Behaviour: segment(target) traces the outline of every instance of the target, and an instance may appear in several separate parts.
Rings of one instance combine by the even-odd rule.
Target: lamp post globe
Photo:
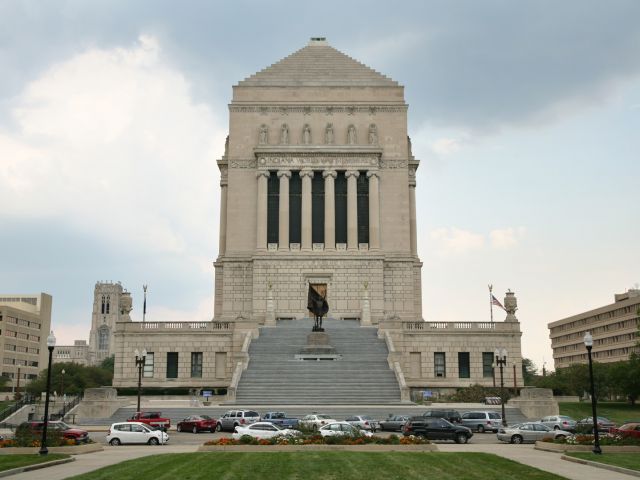
[[[588,358],[589,372],[591,396],[594,443],[593,454],[601,454],[602,452],[600,445],[598,428],[597,405],[597,398],[596,400],[593,372],[592,356],[593,338],[589,331],[584,334],[584,343],[587,350]]]
[[[51,384],[51,372],[52,356],[56,341],[56,339],[52,330],[47,338],[47,347],[49,352],[48,361],[47,379],[45,399],[45,407],[43,427],[41,441],[41,446],[39,452],[40,455],[48,455],[47,440],[47,432],[49,417],[49,399]]]

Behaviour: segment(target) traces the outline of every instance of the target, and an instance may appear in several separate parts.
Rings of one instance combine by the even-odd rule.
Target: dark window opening
[[[358,243],[369,243],[369,180],[367,177],[367,171],[360,171],[357,180],[357,221]]]
[[[483,378],[493,378],[493,366],[494,356],[493,352],[482,352],[483,368]]]
[[[178,352],[167,352],[167,371],[166,378],[178,378]]]
[[[267,243],[278,243],[279,237],[279,179],[276,172],[271,172],[268,179],[267,190]]]
[[[347,243],[347,180],[344,171],[338,171],[335,181],[335,239],[336,243]]]
[[[470,378],[470,356],[469,352],[458,352],[458,362],[459,378]]]
[[[324,205],[325,185],[323,176],[321,171],[315,171],[312,180],[312,243],[324,243],[324,238],[325,234],[324,230],[325,212]]]
[[[302,188],[302,183],[299,171],[292,171],[292,175],[290,179],[289,190],[289,239],[290,243],[301,243],[301,210]]]

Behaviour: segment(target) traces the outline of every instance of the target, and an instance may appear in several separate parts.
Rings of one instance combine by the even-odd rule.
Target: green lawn
[[[541,479],[561,479],[561,477],[490,454],[481,453],[393,452],[317,452],[262,452],[252,453],[218,452],[156,455],[124,462],[73,478],[78,479],[158,480],[178,478],[182,480],[212,479],[255,480],[283,479],[312,480],[316,479],[329,480],[423,479],[427,477],[441,480],[456,479],[454,480],[498,478],[502,480]]]
[[[627,403],[611,402],[598,402],[597,407],[597,412],[598,416],[602,416],[610,419],[619,425],[627,421],[635,419],[640,420],[640,403],[633,407]],[[587,417],[592,416],[592,408],[590,402],[559,402],[560,414],[570,416],[577,420]]]
[[[52,461],[70,457],[64,454],[50,454],[43,456],[36,454],[17,454],[15,455],[0,455],[0,471],[3,471],[11,469],[40,463],[50,461]]]
[[[613,465],[629,469],[640,471],[640,454],[636,453],[607,453],[599,455],[594,454],[591,452],[571,452],[566,454],[569,456],[591,461]]]

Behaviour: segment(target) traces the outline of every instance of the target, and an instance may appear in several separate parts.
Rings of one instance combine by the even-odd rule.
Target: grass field
[[[618,426],[627,421],[635,419],[640,421],[640,404],[633,407],[629,404],[617,402],[598,402],[597,407],[597,412],[598,416],[602,416],[614,421]],[[570,416],[577,420],[587,417],[592,415],[591,402],[559,402],[560,414]]]
[[[186,480],[211,479],[230,479],[237,480],[248,479],[273,480],[289,479],[358,480],[399,479],[406,480],[430,478],[464,480],[485,480],[489,478],[498,478],[502,480],[541,479],[558,479],[563,478],[494,455],[481,453],[351,452],[306,452],[250,453],[222,452],[155,455],[125,462],[72,478],[79,479],[157,480],[178,478]]]
[[[15,468],[61,459],[68,458],[68,455],[60,454],[51,454],[44,456],[36,454],[27,454],[23,455],[0,455],[0,471],[3,471]],[[42,476],[46,478],[46,475]]]
[[[566,455],[573,457],[591,461],[613,465],[629,469],[640,471],[640,454],[636,453],[609,453],[598,455],[594,454],[591,452],[570,452]]]

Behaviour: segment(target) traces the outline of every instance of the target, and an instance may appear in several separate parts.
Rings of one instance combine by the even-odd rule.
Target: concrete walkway
[[[535,450],[532,445],[488,444],[470,444],[462,445],[443,443],[437,443],[440,452],[476,452],[491,453],[573,480],[632,480],[637,480],[637,477],[585,465],[578,464],[562,460],[560,454]],[[132,459],[156,454],[169,453],[180,453],[195,452],[199,445],[167,445],[156,447],[143,446],[111,447],[106,447],[104,451],[90,454],[76,456],[76,461],[62,465],[51,467],[43,470],[21,473],[10,477],[16,480],[40,480],[44,477],[48,480],[60,480],[95,470],[99,468]]]

